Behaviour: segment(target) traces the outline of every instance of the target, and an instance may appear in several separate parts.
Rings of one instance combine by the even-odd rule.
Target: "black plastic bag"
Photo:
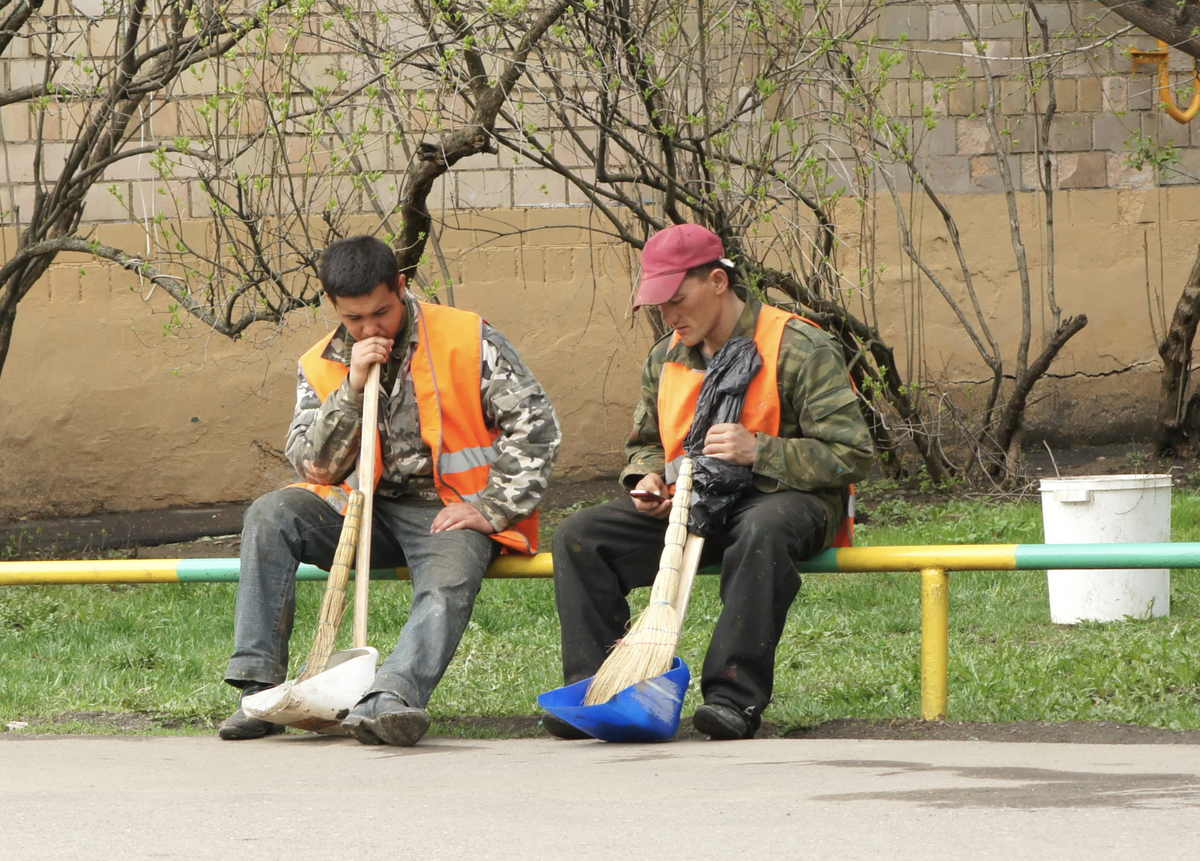
[[[722,530],[735,503],[752,484],[752,468],[702,454],[707,433],[714,424],[739,422],[748,386],[763,365],[756,343],[751,338],[735,337],[726,342],[711,359],[698,398],[693,422],[684,442],[685,451],[693,458],[693,498],[689,518],[689,532],[706,537],[712,536]]]

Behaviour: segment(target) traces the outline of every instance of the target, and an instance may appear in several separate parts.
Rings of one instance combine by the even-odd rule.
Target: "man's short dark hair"
[[[363,235],[341,239],[329,245],[321,255],[319,270],[319,276],[325,292],[335,299],[339,297],[359,297],[368,295],[376,289],[380,283],[385,283],[395,293],[399,288],[399,268],[395,254],[385,243],[375,237]]]
[[[743,301],[747,299],[748,292],[739,282],[735,268],[719,260],[709,263],[694,267],[686,272],[685,277],[695,277],[706,280],[710,272],[718,268],[727,272],[730,291]]]
[[[690,269],[685,273],[685,278],[696,277],[704,280],[713,270],[720,269],[726,272],[728,276],[731,289],[735,286],[735,273],[733,269],[725,264],[720,260],[716,260]]]

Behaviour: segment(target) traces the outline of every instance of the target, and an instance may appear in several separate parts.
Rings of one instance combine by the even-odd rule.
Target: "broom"
[[[296,680],[297,685],[325,671],[336,641],[346,606],[346,593],[351,567],[357,552],[362,556],[358,541],[365,507],[369,519],[373,514],[361,487],[372,487],[374,475],[376,436],[373,432],[377,419],[380,384],[380,365],[375,364],[370,367],[364,394],[362,441],[359,460],[359,488],[350,492],[338,545],[330,571],[320,610],[317,633],[304,669]],[[365,617],[360,625],[356,625],[354,647],[365,646]],[[368,545],[365,559],[369,559],[370,524],[368,524],[366,540]],[[365,584],[360,584],[359,592],[366,594]],[[369,571],[369,561],[363,565]]]
[[[372,676],[377,658],[372,649],[362,649],[363,654],[342,659],[333,669],[333,688],[327,678],[323,688],[317,677],[329,671],[329,664],[334,658],[333,649],[344,614],[349,573],[357,549],[355,649],[366,646],[365,616],[371,535],[372,493],[361,488],[371,488],[374,476],[377,411],[379,394],[379,368],[377,364],[371,367],[364,396],[363,425],[359,470],[360,489],[351,492],[321,606],[317,630],[309,657],[296,680],[253,695],[243,701],[249,716],[316,732],[324,732],[339,725],[347,710],[336,704],[337,699],[350,699],[349,706],[360,697],[369,680],[362,679],[362,659],[368,660]],[[302,683],[311,682],[317,686],[309,691]]]
[[[626,636],[617,642],[595,676],[584,699],[584,705],[603,704],[627,687],[663,674],[670,670],[679,642],[683,618],[703,543],[703,537],[688,534],[687,528],[692,488],[692,459],[685,456],[681,465],[658,573],[653,583],[649,604],[635,622]]]

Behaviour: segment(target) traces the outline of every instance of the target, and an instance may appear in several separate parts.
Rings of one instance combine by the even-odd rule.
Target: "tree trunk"
[[[1003,469],[999,463],[991,473],[1009,482],[1016,473],[1016,467],[1008,465],[1019,453],[1020,437],[1028,398],[1035,384],[1043,377],[1058,354],[1070,339],[1088,324],[1087,316],[1080,314],[1067,319],[1057,328],[1039,355],[1022,375],[1016,378],[1013,392],[1006,402],[996,428],[995,437],[997,454],[1003,463]]]
[[[1200,249],[1198,253],[1182,293],[1176,305],[1171,323],[1159,351],[1163,367],[1154,439],[1156,455],[1162,457],[1191,454],[1198,430],[1189,422],[1187,405],[1192,347],[1200,317]]]
[[[54,256],[45,256],[26,261],[4,281],[0,283],[0,374],[3,371],[11,346],[19,304],[37,281],[46,272]]]

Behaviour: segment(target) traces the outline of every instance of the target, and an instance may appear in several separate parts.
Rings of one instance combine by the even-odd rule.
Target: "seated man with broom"
[[[725,496],[726,507],[707,523],[700,565],[720,564],[722,608],[700,674],[704,704],[694,712],[693,727],[715,739],[752,738],[772,695],[776,649],[801,582],[793,564],[832,545],[846,515],[851,483],[869,474],[873,447],[838,342],[806,320],[736,293],[721,239],[703,226],[683,223],[660,231],[647,242],[642,255],[642,279],[634,307],[657,306],[671,332],[654,345],[643,369],[641,397],[626,450],[629,462],[619,480],[633,495],[576,513],[557,528],[553,544],[557,604],[561,625],[564,677],[567,685],[583,680],[622,655],[615,647],[630,622],[627,594],[654,582],[671,508],[671,488],[688,454],[708,463],[708,474],[744,472],[741,482],[718,477],[710,484],[743,485]],[[718,420],[687,445],[707,370],[716,375],[725,345],[747,348],[754,361],[730,420]],[[545,729],[563,738],[582,738],[585,733],[553,714],[543,716]],[[705,504],[703,485],[697,482],[699,505]]]
[[[241,549],[241,575],[235,618],[235,647],[225,681],[242,690],[242,699],[286,680],[295,601],[295,575],[300,562],[330,568],[338,544],[359,450],[365,388],[372,366],[382,366],[374,497],[372,567],[409,566],[413,589],[411,609],[394,651],[380,664],[372,686],[343,722],[362,744],[414,745],[429,727],[426,704],[451,660],[466,627],[485,571],[503,547],[523,553],[536,552],[538,529],[536,509],[546,489],[560,442],[560,426],[548,397],[509,342],[473,312],[419,302],[408,292],[393,250],[376,238],[360,235],[332,243],[321,256],[319,274],[327,299],[342,324],[300,358],[297,402],[285,452],[304,482],[271,493],[255,501],[246,514]],[[219,729],[223,739],[253,739],[283,731],[283,726],[251,717],[240,707]]]

